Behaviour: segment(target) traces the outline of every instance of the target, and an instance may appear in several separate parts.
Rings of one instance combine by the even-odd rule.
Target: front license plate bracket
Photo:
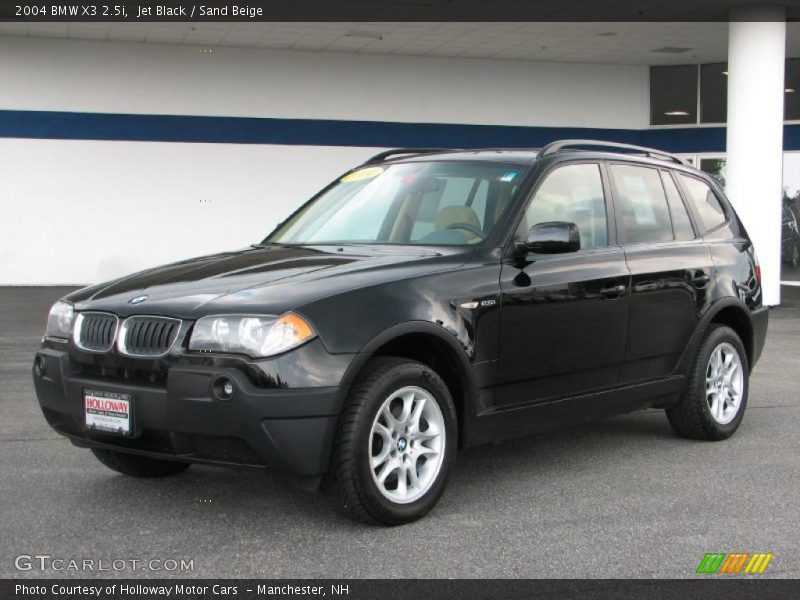
[[[83,392],[83,403],[84,425],[87,430],[100,433],[106,433],[125,436],[130,436],[133,432],[133,395],[128,393],[116,392],[111,391],[85,388]]]

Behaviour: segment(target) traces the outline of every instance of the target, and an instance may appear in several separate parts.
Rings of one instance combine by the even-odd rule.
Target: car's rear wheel
[[[678,403],[666,411],[670,423],[675,431],[681,435],[692,439],[721,440],[730,437],[739,426],[743,418],[748,397],[749,371],[746,352],[738,335],[731,328],[721,325],[712,325],[698,352],[690,372],[686,393]]]
[[[115,471],[129,476],[143,478],[153,478],[174,475],[186,470],[191,464],[174,461],[152,459],[148,457],[105,449],[92,448],[92,452],[103,465]]]
[[[400,358],[377,358],[372,361],[351,391],[338,426],[330,468],[324,486],[336,508],[350,518],[372,524],[395,525],[411,522],[425,515],[438,501],[445,488],[447,477],[455,458],[457,443],[457,429],[455,408],[447,386],[438,374],[422,363]]]

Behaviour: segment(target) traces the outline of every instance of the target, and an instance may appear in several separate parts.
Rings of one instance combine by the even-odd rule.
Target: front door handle
[[[622,295],[627,291],[627,287],[624,284],[615,286],[603,289],[600,293],[604,296],[609,299],[618,297]]]

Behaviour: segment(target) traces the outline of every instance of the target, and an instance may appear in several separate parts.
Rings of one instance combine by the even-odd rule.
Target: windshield
[[[348,173],[320,194],[274,231],[265,241],[282,244],[326,244],[341,243],[440,245],[465,245],[478,243],[488,235],[508,206],[522,179],[527,166],[516,164],[466,162],[415,162],[361,168]]]

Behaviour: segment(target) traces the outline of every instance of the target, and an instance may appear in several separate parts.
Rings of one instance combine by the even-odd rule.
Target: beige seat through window
[[[479,217],[472,208],[465,206],[448,206],[441,209],[437,214],[435,220],[435,231],[442,231],[451,225],[460,223],[471,225],[481,230],[481,225]],[[474,233],[466,229],[456,229],[465,235],[469,243],[474,243],[480,240],[480,237]]]

